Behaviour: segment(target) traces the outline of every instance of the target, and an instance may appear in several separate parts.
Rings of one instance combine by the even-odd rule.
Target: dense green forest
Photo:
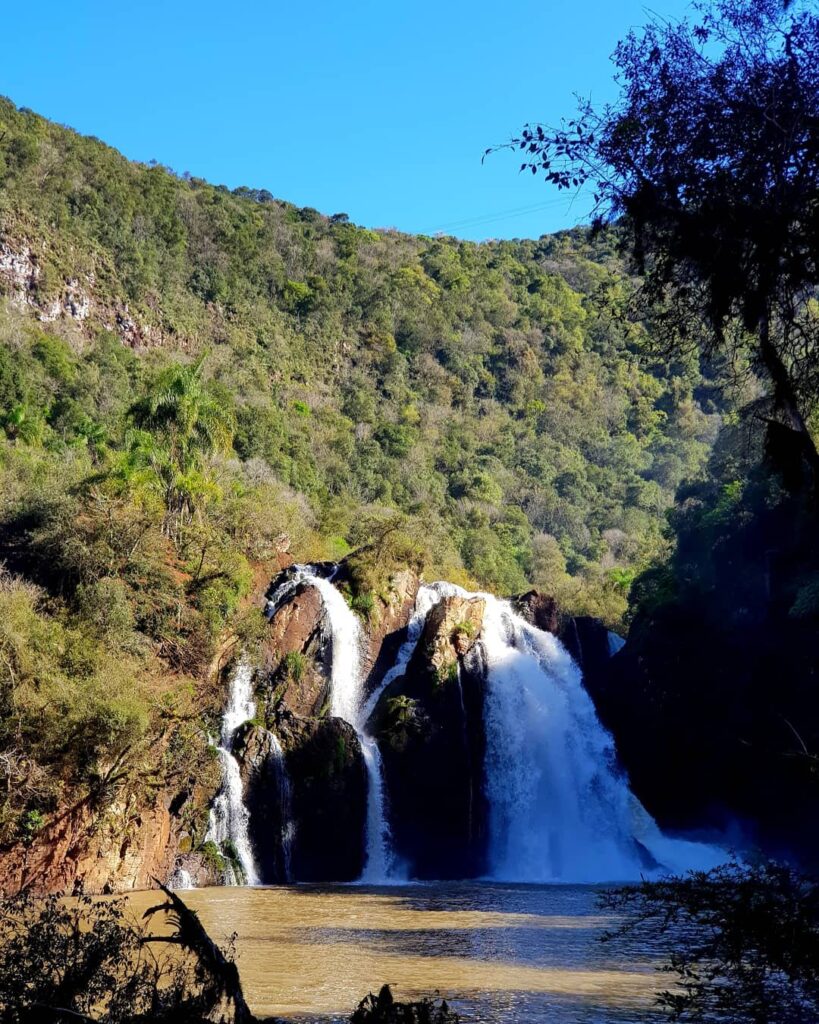
[[[12,792],[0,836],[35,829],[64,784],[107,787],[120,770],[118,758],[137,765],[150,723],[162,722],[162,767],[147,757],[145,772],[200,772],[199,755],[191,757],[198,683],[227,632],[259,629],[243,602],[284,547],[298,560],[337,558],[357,549],[420,565],[428,578],[443,577],[509,594],[534,585],[557,596],[563,608],[621,624],[631,580],[665,549],[664,519],[678,485],[703,467],[725,409],[695,356],[664,359],[650,345],[651,330],[628,314],[635,282],[624,272],[612,232],[594,237],[580,230],[534,241],[467,242],[358,228],[343,213],[328,217],[244,187],[231,191],[163,168],[132,163],[110,148],[0,101],[0,421],[0,652],[8,678],[0,692],[0,743]],[[350,598],[366,615],[380,570],[368,565]]]
[[[819,14],[812,0],[696,0],[682,19],[655,16],[622,38],[612,56],[617,97],[599,108],[581,92],[573,118],[528,123],[506,142],[520,169],[562,191],[594,196],[594,227],[525,239],[478,243],[355,226],[346,214],[299,208],[262,189],[218,186],[154,162],[142,164],[0,97],[0,890],[21,890],[0,903],[0,962],[12,965],[0,998],[18,1017],[64,1005],[132,1023],[139,1014],[199,1020],[231,1003],[236,1021],[253,1022],[230,946],[221,951],[173,887],[356,879],[569,880],[562,866],[600,845],[581,881],[601,882],[602,938],[671,980],[656,1006],[672,1020],[814,1021],[819,1003],[819,785],[819,446]],[[363,1000],[351,1020],[458,1020],[445,1001],[402,1004],[385,988]],[[118,905],[83,896],[158,883],[168,899],[132,926]],[[509,597],[522,622],[485,597],[442,591],[426,618],[420,581],[442,578]],[[605,958],[604,1014],[618,1014],[615,946]],[[597,955],[579,973],[585,1010],[592,1010]],[[541,660],[528,624],[555,634],[572,657],[552,638]],[[144,922],[163,913],[174,935],[150,936]],[[346,925],[319,928],[328,954],[336,931],[360,944]],[[168,941],[183,955],[164,962],[145,950]],[[632,868],[643,884],[607,888]],[[511,939],[502,957],[504,970],[520,962]],[[356,915],[359,936],[385,934]],[[305,575],[293,562],[325,562]]]

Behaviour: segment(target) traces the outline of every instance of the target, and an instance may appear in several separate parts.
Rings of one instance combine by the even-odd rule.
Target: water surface
[[[239,968],[247,999],[257,1014],[321,1021],[344,1020],[366,993],[388,982],[399,998],[440,991],[468,1020],[488,1024],[620,1024],[656,1021],[652,995],[663,979],[656,972],[656,957],[651,950],[599,942],[600,934],[614,921],[599,911],[594,887],[511,885],[472,882],[405,885],[382,888],[364,886],[245,888],[226,887],[184,891],[179,894],[197,912],[211,935],[222,942],[235,932]],[[156,894],[135,894],[134,901],[156,902]]]

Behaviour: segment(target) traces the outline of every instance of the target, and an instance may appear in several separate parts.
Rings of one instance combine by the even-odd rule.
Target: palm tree
[[[213,490],[214,485],[201,465],[207,456],[230,450],[233,438],[234,420],[232,411],[221,404],[202,378],[203,357],[189,365],[174,364],[161,373],[148,395],[132,406],[130,414],[137,428],[129,437],[126,460],[130,473],[141,469],[147,471],[161,491],[166,509],[165,532],[175,535],[180,524],[193,513],[198,500]]]
[[[203,356],[194,363],[187,366],[178,364],[169,367],[160,375],[148,396],[133,406],[131,412],[136,424],[163,439],[168,448],[171,459],[184,472],[193,467],[202,456],[229,449],[232,443],[234,424],[232,411],[221,405],[203,380],[202,371],[204,360]]]

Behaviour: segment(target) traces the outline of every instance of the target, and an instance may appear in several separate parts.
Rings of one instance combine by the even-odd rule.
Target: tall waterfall
[[[359,619],[349,607],[340,591],[328,579],[318,576],[310,566],[298,566],[295,573],[272,597],[268,606],[268,615],[272,617],[285,598],[301,583],[315,587],[320,593],[328,621],[332,650],[331,685],[331,713],[349,723],[355,730],[361,746],[368,782],[366,829],[366,857],[362,881],[377,883],[396,879],[396,871],[386,807],[382,758],[376,741],[367,731],[368,706],[363,689],[363,635]]]
[[[578,666],[557,638],[534,627],[515,613],[510,604],[489,594],[470,594],[454,584],[442,582],[420,587],[406,640],[393,667],[367,703],[366,716],[372,712],[383,689],[405,671],[429,612],[439,600],[449,596],[480,597],[487,603],[480,638],[484,652],[487,677],[484,710],[486,739],[485,784],[490,815],[490,876],[503,881],[592,882],[636,879],[652,872],[709,868],[725,860],[724,851],[707,845],[665,837],[633,794],[617,766],[613,741],[598,719]],[[608,639],[611,654],[624,642],[613,635]]]
[[[726,859],[723,852],[707,845],[667,838],[630,791],[627,780],[617,768],[613,740],[599,721],[578,667],[557,638],[536,628],[514,613],[509,604],[483,593],[486,607],[481,637],[486,659],[485,721],[487,745],[485,775],[490,814],[490,864],[493,877],[505,881],[586,882],[630,880],[654,870],[673,871],[712,867]]]
[[[239,727],[255,715],[255,706],[252,694],[252,669],[244,659],[237,664],[230,681],[229,699],[222,718],[220,740],[217,750],[222,768],[222,787],[211,808],[209,826],[206,838],[215,843],[221,850],[230,842],[241,870],[238,877],[230,858],[227,862],[226,879],[228,884],[259,884],[259,879],[248,834],[249,816],[243,800],[243,788],[239,764],[232,752],[234,738]]]

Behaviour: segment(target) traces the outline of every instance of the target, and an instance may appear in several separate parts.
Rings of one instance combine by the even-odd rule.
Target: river
[[[440,991],[466,1019],[483,1024],[641,1024],[658,1019],[652,1008],[653,992],[662,982],[649,951],[601,943],[598,937],[613,920],[600,913],[594,887],[513,885],[469,882],[379,887],[352,886],[228,887],[182,891],[180,895],[198,913],[211,936],[223,942],[236,932],[237,960],[247,999],[256,1014],[325,1022],[345,1020],[365,993],[389,982],[398,998]],[[155,901],[155,894],[133,894],[134,910]]]

